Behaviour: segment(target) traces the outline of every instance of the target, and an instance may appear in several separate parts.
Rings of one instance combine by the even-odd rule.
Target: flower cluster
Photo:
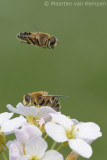
[[[13,113],[6,113],[8,112],[2,113],[0,115],[0,152],[5,160],[6,160],[5,154],[5,151],[9,151],[9,160],[64,160],[64,156],[58,151],[63,147],[70,146],[68,147],[72,150],[69,156],[67,156],[66,160],[71,160],[73,155],[74,156],[74,160],[77,160],[79,156],[81,156],[85,158],[90,158],[92,154],[92,152],[91,143],[98,138],[102,136],[102,133],[100,132],[100,128],[96,123],[90,122],[79,122],[75,119],[71,119],[71,118],[64,115],[59,112],[57,112],[53,109],[51,107],[45,106],[40,107],[40,108],[32,106],[30,107],[24,106],[21,102],[17,104],[16,108],[10,105],[7,105],[7,108]],[[16,138],[16,139],[9,141],[6,144],[6,140],[5,138],[7,134],[11,134],[14,133]],[[48,147],[47,136],[49,139],[49,137],[53,140],[53,144],[51,148]],[[20,116],[16,118],[10,119],[13,115],[15,113],[20,115]]]

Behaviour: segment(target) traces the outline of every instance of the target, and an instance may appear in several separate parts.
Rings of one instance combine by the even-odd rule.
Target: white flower
[[[21,116],[10,120],[10,119],[13,115],[13,113],[3,112],[5,113],[1,113],[0,116],[0,132],[4,132],[6,134],[10,134],[8,133],[14,132],[14,130],[22,126],[26,121],[26,119],[25,118]]]
[[[16,139],[12,141],[7,141],[9,142],[5,145],[7,145],[9,149],[9,160],[15,160],[22,155],[24,155],[24,151],[25,149],[24,147],[27,142],[32,138],[36,136],[39,137],[37,136],[42,136],[42,132],[36,127],[37,126],[31,125],[26,122],[21,128],[22,129],[16,129],[15,131]]]
[[[25,144],[27,141],[35,136],[42,136],[42,133],[36,126],[28,124],[27,122],[24,126],[23,125],[21,129],[17,129],[16,128],[15,133],[17,140],[18,140],[23,144]]]
[[[45,126],[46,131],[49,136],[54,140],[59,143],[68,142],[69,145],[71,149],[78,153],[80,155],[86,158],[89,158],[92,154],[92,149],[88,142],[93,141],[99,137],[103,136],[102,135],[102,133],[100,131],[100,127],[96,124],[92,122],[82,123],[78,123],[77,120],[75,124],[73,119],[73,121],[64,115],[60,114],[51,114],[52,118],[52,122],[48,122]]]
[[[8,103],[7,107],[11,112],[19,114],[24,116],[28,119],[31,120],[32,117],[35,117],[36,120],[38,120],[42,118],[42,120],[43,118],[45,122],[47,122],[51,120],[51,115],[50,117],[49,113],[56,113],[56,111],[50,107],[46,106],[41,107],[39,108],[32,106],[31,107],[25,106],[21,103],[18,103],[16,107],[16,108],[13,107],[9,104]]]
[[[47,145],[46,141],[41,137],[34,137],[28,141],[25,145],[24,150],[23,148],[23,153],[19,150],[21,150],[21,144],[19,147],[18,145],[14,143],[10,145],[9,150],[9,160],[63,160],[63,156],[58,152],[54,150],[52,150],[46,151],[48,146]]]

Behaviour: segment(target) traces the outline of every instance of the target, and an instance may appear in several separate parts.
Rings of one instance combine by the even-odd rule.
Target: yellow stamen
[[[40,160],[38,157],[34,156],[33,156],[28,160]]]
[[[29,124],[35,124],[37,120],[41,119],[40,118],[39,116],[37,117],[38,116],[35,117],[31,115],[29,115],[28,117],[27,115],[27,120]]]
[[[68,139],[72,139],[76,137],[76,132],[74,132],[75,126],[76,125],[72,125],[72,129],[70,130],[69,128],[66,132],[66,137],[67,135]]]

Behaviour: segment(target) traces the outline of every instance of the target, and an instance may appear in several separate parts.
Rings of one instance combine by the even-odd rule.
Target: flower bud
[[[0,143],[3,143],[1,144],[5,143],[6,140],[5,137],[4,133],[1,132],[0,135]]]
[[[66,158],[65,160],[77,160],[79,156],[75,151],[72,151]]]
[[[0,152],[4,151],[4,149],[5,149],[3,144],[4,144],[6,140],[5,137],[4,133],[1,132],[0,135]]]

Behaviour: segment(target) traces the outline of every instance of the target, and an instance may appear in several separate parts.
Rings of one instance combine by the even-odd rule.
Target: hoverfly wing
[[[69,96],[59,95],[43,95],[43,97],[54,97],[63,98],[67,98]]]

